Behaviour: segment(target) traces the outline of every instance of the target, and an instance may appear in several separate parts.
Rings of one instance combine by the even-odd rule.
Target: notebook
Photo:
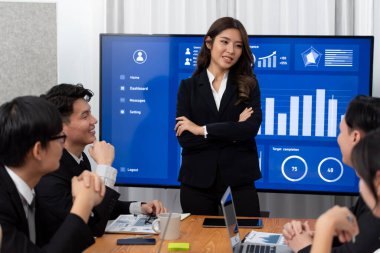
[[[278,253],[290,253],[293,251],[286,245],[263,244],[257,243],[250,243],[246,242],[240,240],[240,236],[239,231],[236,214],[230,187],[228,187],[221,200],[221,205],[223,212],[226,226],[230,239],[231,248],[233,253]]]

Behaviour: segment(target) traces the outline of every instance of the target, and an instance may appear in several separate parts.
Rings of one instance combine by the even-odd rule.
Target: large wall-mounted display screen
[[[353,194],[358,193],[358,180],[353,170],[341,163],[341,154],[336,140],[339,133],[339,124],[350,100],[358,94],[370,95],[372,84],[373,37],[283,36],[250,36],[250,45],[255,61],[254,71],[259,81],[263,114],[263,122],[256,138],[263,178],[256,182],[256,187],[263,191],[306,192]],[[177,91],[181,80],[190,77],[195,69],[197,56],[202,45],[203,35],[150,35],[102,34],[100,38],[101,46],[100,80],[101,102],[100,114],[101,138],[115,145],[116,157],[113,165],[118,171],[117,184],[133,186],[174,187],[179,186],[177,178],[181,161],[181,149],[174,133]]]

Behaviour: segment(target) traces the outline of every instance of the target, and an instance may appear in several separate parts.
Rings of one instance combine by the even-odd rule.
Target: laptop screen
[[[231,190],[229,186],[221,200],[221,204],[225,220],[226,225],[230,239],[231,244],[233,248],[239,243],[240,243],[240,237],[239,233],[237,220],[234,205]]]

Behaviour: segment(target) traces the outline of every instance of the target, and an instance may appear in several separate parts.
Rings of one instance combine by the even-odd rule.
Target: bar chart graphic
[[[277,64],[277,55],[275,50],[273,53],[267,56],[258,58],[257,62],[257,66],[260,68],[276,68]]]
[[[259,135],[270,136],[293,136],[316,137],[327,137],[336,138],[337,136],[339,123],[344,115],[347,101],[342,95],[342,102],[336,96],[332,95],[333,91],[329,91],[330,96],[328,98],[326,89],[315,89],[312,93],[301,95],[287,95],[275,97],[268,96],[263,98],[262,104],[264,108],[263,111],[264,116],[263,123],[259,131]],[[340,108],[337,107],[340,103]]]
[[[250,46],[253,55],[255,66],[258,70],[279,71],[288,70],[290,65],[290,49],[289,44],[258,44],[254,43],[254,44]]]

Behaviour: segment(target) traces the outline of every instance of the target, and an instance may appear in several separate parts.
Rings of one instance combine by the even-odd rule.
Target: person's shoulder
[[[59,168],[52,172],[43,176],[41,179],[39,185],[42,182],[50,181],[54,178],[66,180],[71,182],[71,178],[75,175],[74,170],[78,165],[74,158],[64,149],[60,162]]]
[[[186,85],[193,84],[191,83],[197,82],[195,81],[199,79],[199,76],[191,76],[191,77],[184,79],[182,79],[182,83]]]
[[[11,188],[13,188],[14,183],[13,182],[11,178],[6,170],[4,166],[0,165],[0,188],[3,190],[0,190],[2,193]]]
[[[69,172],[73,171],[74,168],[78,166],[78,163],[69,152],[65,149],[64,148],[60,162],[60,166],[57,172],[61,171],[62,172],[64,171]],[[87,162],[89,163],[89,161],[87,157],[83,156],[83,159]]]
[[[205,70],[200,73],[192,76],[186,79],[183,79],[182,81],[183,85],[193,85],[201,83],[207,83],[209,82],[206,70]]]
[[[4,180],[6,171],[5,167],[3,167],[0,163],[0,186],[4,184]]]
[[[6,195],[6,193],[10,190],[10,186],[7,178],[5,178],[5,176],[0,173],[0,196],[5,195]],[[0,169],[1,170],[2,170],[1,166]]]
[[[377,231],[380,231],[380,219],[379,219],[375,216],[370,208],[365,204],[364,200],[360,197],[359,197],[354,207],[354,208],[353,212],[357,219],[359,225],[361,225],[365,227],[370,227],[374,228],[375,227]]]
[[[195,77],[189,77],[191,78],[183,79],[181,81],[179,91],[186,91],[186,93],[190,90],[191,90],[197,85],[195,85],[197,82],[197,78]]]
[[[368,206],[366,204],[361,196],[359,196],[354,205],[350,208],[354,215],[358,218],[362,215],[366,213],[372,213],[372,212]]]

